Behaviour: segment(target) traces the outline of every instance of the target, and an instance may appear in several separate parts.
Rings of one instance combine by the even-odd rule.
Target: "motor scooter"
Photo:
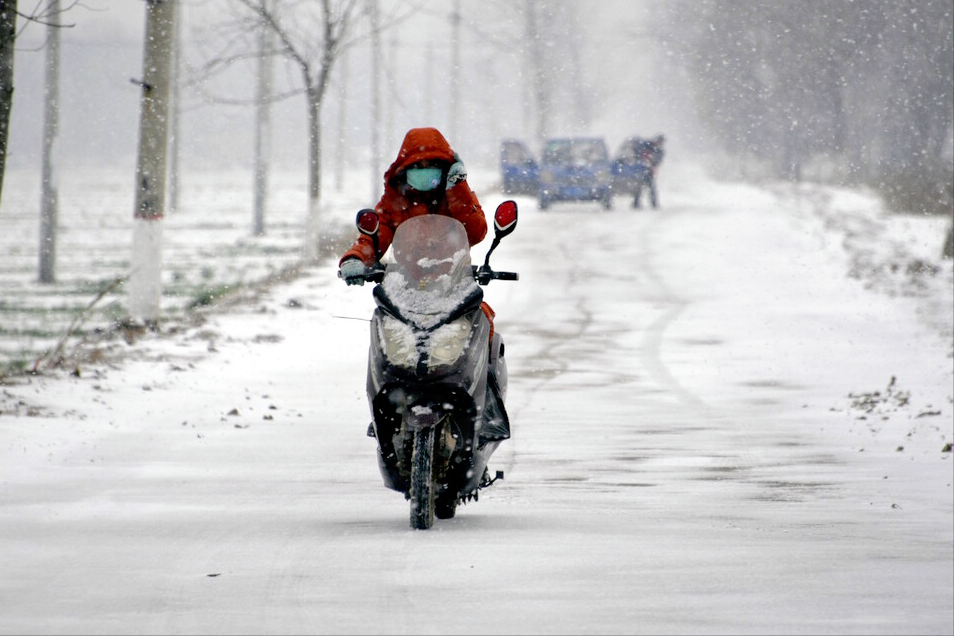
[[[454,518],[459,503],[478,499],[479,492],[504,476],[499,470],[490,478],[488,461],[501,442],[510,438],[510,423],[505,406],[507,375],[503,337],[497,332],[490,338],[490,322],[481,308],[484,286],[495,280],[518,280],[517,273],[492,270],[488,261],[501,240],[516,228],[518,207],[513,200],[499,204],[494,217],[494,238],[482,266],[472,265],[466,231],[458,220],[443,215],[426,215],[409,218],[396,228],[391,246],[391,261],[382,264],[378,246],[379,219],[373,210],[362,210],[355,221],[359,231],[372,239],[377,263],[364,275],[365,281],[377,283],[372,291],[376,306],[370,323],[370,342],[366,390],[373,420],[367,432],[377,440],[377,459],[385,486],[404,494],[410,505],[410,527],[428,530],[436,519]]]

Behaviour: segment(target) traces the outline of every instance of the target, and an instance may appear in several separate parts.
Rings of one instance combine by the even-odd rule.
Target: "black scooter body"
[[[376,265],[360,275],[360,282],[377,282],[372,294],[377,304],[372,316],[366,390],[373,421],[367,433],[377,439],[379,469],[386,487],[403,493],[410,502],[411,528],[430,529],[435,517],[445,520],[454,516],[458,503],[477,498],[477,493],[504,475],[498,470],[492,479],[487,468],[489,459],[502,441],[510,438],[510,422],[505,408],[507,373],[503,341],[497,332],[490,338],[490,323],[481,306],[483,295],[481,287],[493,280],[518,280],[518,274],[491,270],[488,259],[502,238],[514,230],[517,220],[517,205],[508,200],[498,206],[494,219],[495,237],[482,266],[470,265],[470,247],[464,226],[454,218],[438,215],[423,215],[406,220],[395,230],[392,242],[393,263],[382,264],[378,240],[379,219],[373,209],[359,212],[356,227],[373,241]]]
[[[506,389],[506,372],[502,339],[497,333],[488,347],[489,323],[480,306],[482,292],[472,296],[435,327],[465,317],[472,325],[466,353],[452,365],[432,370],[423,363],[413,370],[391,364],[382,350],[381,323],[385,315],[401,320],[400,313],[379,285],[374,292],[377,307],[372,317],[367,387],[375,437],[378,441],[378,461],[385,486],[406,494],[410,489],[411,445],[415,428],[445,421],[447,425],[436,449],[435,464],[441,498],[465,498],[477,491],[491,455],[501,442],[509,438],[510,425],[502,397]]]

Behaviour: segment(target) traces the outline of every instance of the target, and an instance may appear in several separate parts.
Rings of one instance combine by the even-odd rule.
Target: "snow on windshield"
[[[427,329],[437,324],[478,288],[472,274],[469,243],[463,225],[455,219],[437,215],[428,215],[409,219],[400,225],[395,232],[392,248],[394,262],[388,269],[382,285],[384,291],[394,304],[418,327]]]

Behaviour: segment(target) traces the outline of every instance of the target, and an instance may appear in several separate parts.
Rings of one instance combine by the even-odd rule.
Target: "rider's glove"
[[[459,183],[465,181],[467,176],[466,168],[458,155],[455,152],[454,159],[454,163],[449,167],[446,185],[446,189],[450,189]]]
[[[368,269],[361,260],[356,258],[349,258],[340,264],[339,273],[340,277],[345,281],[347,285],[363,285],[365,281],[364,277]]]

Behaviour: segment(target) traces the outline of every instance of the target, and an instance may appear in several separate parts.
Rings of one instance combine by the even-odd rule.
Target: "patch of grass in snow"
[[[37,280],[38,171],[31,169],[12,170],[5,184],[3,212],[0,216],[0,376],[30,371],[37,359],[64,340],[63,353],[87,341],[115,333],[128,318],[125,289],[120,285],[103,294],[103,290],[129,273],[132,224],[132,194],[128,177],[123,171],[105,168],[86,171],[65,171],[61,177],[60,234],[57,249],[55,284],[40,284]],[[163,231],[161,321],[178,321],[194,312],[241,302],[266,285],[294,278],[301,264],[304,189],[296,171],[292,177],[276,173],[271,192],[265,236],[251,236],[249,212],[244,197],[252,198],[247,174],[215,171],[194,176],[178,211],[166,217]],[[342,253],[356,236],[351,210],[361,206],[347,196],[331,198],[322,221],[321,259],[331,259]]]
[[[187,306],[187,309],[194,309],[199,307],[203,307],[211,305],[217,300],[224,297],[236,289],[239,286],[225,284],[214,287],[208,288],[201,290]]]

